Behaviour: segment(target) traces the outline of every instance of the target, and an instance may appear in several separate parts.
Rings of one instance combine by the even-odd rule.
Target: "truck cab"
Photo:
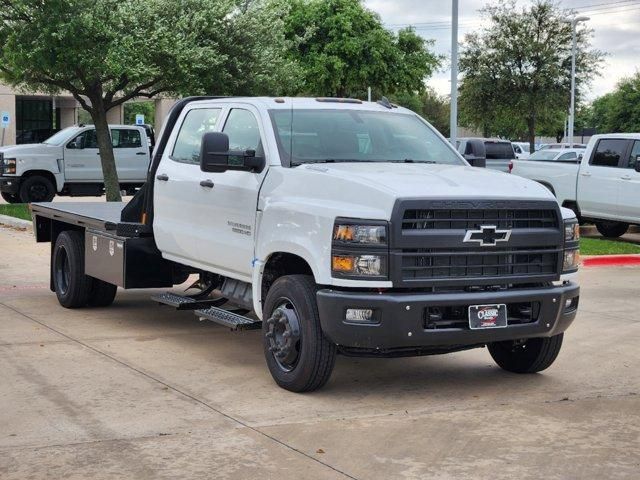
[[[386,102],[374,103],[350,99],[304,98],[201,98],[184,100],[175,105],[160,135],[145,185],[128,205],[106,204],[99,206],[37,204],[33,205],[36,239],[53,243],[51,286],[63,306],[73,308],[108,304],[116,296],[115,286],[130,288],[169,286],[184,280],[183,274],[197,274],[207,287],[202,294],[183,299],[172,292],[154,299],[232,328],[261,328],[266,363],[277,385],[295,392],[315,390],[328,382],[337,354],[382,357],[438,354],[486,346],[499,366],[515,373],[543,371],[557,358],[564,332],[575,318],[580,293],[574,277],[578,267],[577,221],[572,211],[560,208],[549,191],[537,183],[490,170],[472,168],[435,129],[415,113]],[[81,272],[70,267],[70,253],[85,251]],[[66,270],[79,273],[76,281],[67,281]]]
[[[89,124],[65,128],[39,144],[26,144],[0,148],[0,191],[4,199],[10,203],[24,202],[51,201],[56,194],[74,196],[101,195],[104,189],[101,163],[96,139],[95,128]],[[118,174],[122,188],[132,193],[144,183],[149,165],[150,157],[147,135],[141,127],[122,125],[110,125],[110,130]]]

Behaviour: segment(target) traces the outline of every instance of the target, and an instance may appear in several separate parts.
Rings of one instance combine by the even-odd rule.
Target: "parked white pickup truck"
[[[183,99],[173,107],[159,136],[146,184],[129,203],[41,203],[32,205],[37,242],[52,242],[51,287],[64,307],[106,306],[114,300],[117,288],[161,288],[184,282],[189,274],[199,274],[201,291],[189,296],[169,292],[153,295],[153,300],[235,329],[261,328],[266,363],[276,383],[290,391],[307,391],[319,388],[330,378],[336,354],[383,357],[438,354],[485,346],[500,367],[518,373],[539,372],[552,364],[561,348],[563,333],[576,317],[580,287],[571,280],[578,268],[578,227],[572,211],[560,208],[549,191],[535,182],[502,173],[470,167],[445,138],[415,113],[383,101],[379,104],[347,99],[219,98]]]
[[[55,195],[84,196],[101,195],[104,190],[102,168],[96,138],[95,129],[92,125],[67,127],[42,143],[11,146],[0,148],[0,191],[2,198],[9,203],[51,201]],[[127,125],[110,125],[110,129],[116,164],[121,189],[133,194],[145,181],[150,159],[150,150],[146,133],[142,127]]]
[[[512,161],[511,173],[534,180],[546,186],[556,197],[560,205],[571,209],[583,220],[593,221],[601,235],[608,237],[618,237],[625,234],[630,224],[640,224],[640,134],[604,134],[593,136],[585,149],[570,149],[558,150],[559,155],[555,161],[542,161],[533,159]],[[551,150],[542,150],[535,153],[542,155]]]

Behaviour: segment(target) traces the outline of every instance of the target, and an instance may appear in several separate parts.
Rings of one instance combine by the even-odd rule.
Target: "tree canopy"
[[[424,92],[424,80],[431,75],[440,64],[441,59],[429,50],[431,44],[410,29],[404,29],[395,34],[384,28],[377,14],[365,8],[360,0],[286,0],[291,10],[285,21],[285,36],[291,42],[290,57],[300,65],[303,73],[299,92],[312,95],[365,97],[369,85],[377,96],[403,92]]]
[[[587,114],[587,121],[591,127],[595,127],[599,133],[628,133],[640,131],[640,72],[636,72],[633,76],[621,80],[617,85],[614,91],[598,98],[594,100]]]
[[[54,93],[68,91],[91,116],[95,124],[108,200],[120,200],[119,186],[105,112],[135,97],[151,97],[163,93],[175,95],[209,93],[226,95],[239,94],[277,94],[296,89],[297,69],[284,53],[286,47],[282,19],[286,12],[276,5],[265,1],[217,0],[60,0],[35,2],[31,0],[4,0],[0,12],[0,76],[4,81],[27,90]]]
[[[570,11],[561,9],[551,0],[537,0],[529,7],[519,9],[514,1],[504,0],[484,8],[483,12],[490,24],[479,32],[470,34],[465,37],[460,59],[460,70],[463,76],[460,89],[460,109],[462,122],[482,130],[485,135],[499,135],[514,138],[528,138],[533,146],[537,127],[544,126],[551,130],[556,129],[559,119],[562,126],[569,105],[572,34],[572,27],[564,20],[572,15]],[[593,76],[598,73],[602,53],[590,47],[591,30],[579,25],[577,32],[576,79],[576,98],[580,100],[583,90]]]

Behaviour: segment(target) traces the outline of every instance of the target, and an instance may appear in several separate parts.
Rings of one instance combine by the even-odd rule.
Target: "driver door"
[[[95,129],[91,128],[80,133],[65,145],[64,152],[64,167],[65,181],[78,182],[101,182],[103,178],[101,162],[97,142]]]

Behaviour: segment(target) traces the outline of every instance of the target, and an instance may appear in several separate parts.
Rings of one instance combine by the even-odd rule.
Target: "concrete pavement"
[[[113,307],[65,311],[48,289],[48,244],[35,244],[30,233],[0,227],[0,411],[0,479],[78,478],[329,479],[492,479],[509,478],[592,479],[637,478],[640,467],[640,327],[637,268],[594,268],[581,271],[583,289],[579,317],[565,337],[564,348],[555,364],[541,375],[521,376],[501,372],[484,349],[434,357],[398,359],[358,359],[339,357],[332,379],[322,391],[298,396],[280,389],[272,382],[263,360],[259,332],[231,332],[217,325],[199,322],[192,314],[158,306],[149,301],[150,291],[120,291]]]

